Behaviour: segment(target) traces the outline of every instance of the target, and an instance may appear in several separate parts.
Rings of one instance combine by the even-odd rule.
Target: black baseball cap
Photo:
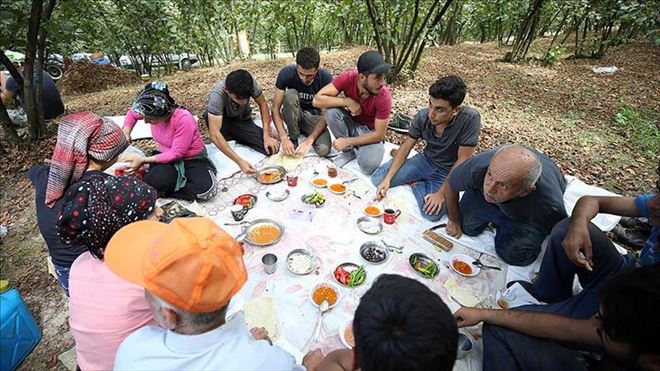
[[[368,51],[362,54],[361,54],[357,62],[358,73],[365,73],[382,74],[386,73],[391,69],[391,65],[385,62],[381,54],[376,51]]]

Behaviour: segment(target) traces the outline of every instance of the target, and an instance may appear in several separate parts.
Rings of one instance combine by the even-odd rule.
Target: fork
[[[474,265],[482,269],[486,268],[491,269],[497,270],[501,270],[501,268],[497,266],[493,266],[485,265],[481,262],[480,258],[482,257],[484,253],[480,253],[479,257],[471,263]]]

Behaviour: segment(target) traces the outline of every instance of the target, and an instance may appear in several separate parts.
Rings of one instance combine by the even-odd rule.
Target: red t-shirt
[[[365,99],[361,99],[358,84],[358,73],[356,69],[343,72],[332,81],[333,86],[341,93],[342,91],[345,96],[351,98],[356,101],[361,105],[362,113],[355,119],[362,124],[368,126],[372,131],[374,128],[374,123],[375,119],[385,119],[389,118],[392,105],[392,100],[391,95],[387,86],[382,87],[379,94],[375,96],[370,96]]]

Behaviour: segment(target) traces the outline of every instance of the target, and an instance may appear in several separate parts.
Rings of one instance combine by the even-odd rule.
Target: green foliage
[[[660,114],[656,112],[650,112],[640,113],[631,106],[624,106],[615,116],[614,122],[617,126],[622,129],[627,136],[637,142],[645,152],[648,157],[655,158],[660,154],[660,128],[658,123],[660,119]]]
[[[550,51],[548,51],[542,60],[543,64],[547,65],[548,66],[552,66],[554,65],[560,60],[566,49],[567,48],[563,45],[559,45],[561,46],[557,46],[553,47]]]

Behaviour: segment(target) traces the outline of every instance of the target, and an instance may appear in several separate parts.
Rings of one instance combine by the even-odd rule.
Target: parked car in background
[[[153,67],[163,67],[169,63],[177,68],[185,71],[189,71],[195,63],[196,63],[200,60],[196,54],[188,53],[183,53],[179,54],[173,53],[172,54],[154,55],[149,56],[148,63]],[[128,69],[136,69],[133,62],[129,56],[124,55],[120,57],[119,62],[120,67]],[[140,63],[140,60],[135,62]]]

